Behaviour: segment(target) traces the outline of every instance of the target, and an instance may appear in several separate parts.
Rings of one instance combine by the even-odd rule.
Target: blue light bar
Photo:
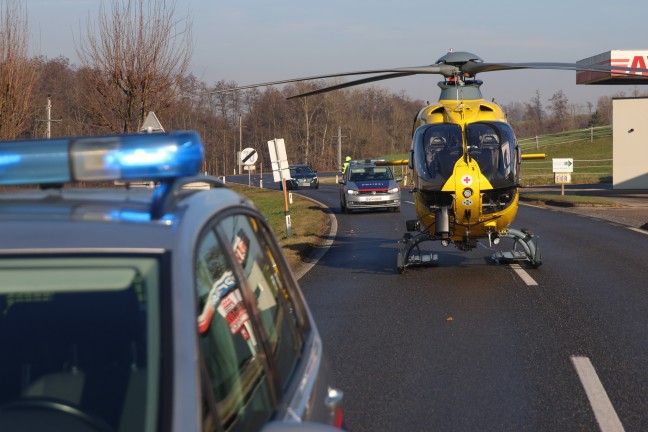
[[[0,185],[41,184],[64,183],[76,181],[109,181],[162,180],[199,174],[204,156],[203,146],[197,133],[192,131],[180,132],[105,136],[11,141],[0,141]]]

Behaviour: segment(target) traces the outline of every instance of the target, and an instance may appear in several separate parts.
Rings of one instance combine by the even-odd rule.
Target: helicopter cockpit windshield
[[[467,153],[477,161],[481,171],[495,189],[512,187],[518,184],[519,180],[518,160],[515,136],[513,130],[507,123],[499,122],[481,122],[468,124],[466,128]]]
[[[490,182],[494,189],[515,187],[519,179],[518,160],[515,136],[512,129],[507,123],[499,122],[480,122],[467,124],[465,130],[468,155],[476,160],[482,172]],[[453,173],[455,163],[463,155],[462,140],[462,129],[458,124],[445,123],[441,124],[430,124],[422,126],[415,132],[413,140],[413,162],[417,165],[415,171],[418,177],[418,187],[429,190],[440,190]]]
[[[434,189],[440,189],[447,180],[452,174],[456,162],[462,155],[462,131],[459,125],[446,123],[448,124],[431,124],[422,126],[415,132],[414,139],[414,159],[417,165],[415,172],[417,172],[419,177],[425,184],[425,188]]]

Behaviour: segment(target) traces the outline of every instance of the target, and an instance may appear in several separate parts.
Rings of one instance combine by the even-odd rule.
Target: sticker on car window
[[[242,228],[238,232],[235,240],[233,244],[233,251],[236,258],[239,263],[244,267],[247,259],[248,250],[249,246],[249,239]]]
[[[251,341],[250,338],[253,332],[248,332],[247,328],[250,324],[250,320],[248,312],[243,302],[241,293],[236,289],[225,296],[220,303],[217,309],[219,313],[227,322],[233,335],[240,332],[244,340],[248,341],[252,346],[256,346],[256,342],[253,337]]]
[[[214,283],[208,295],[207,300],[200,315],[197,318],[199,331],[201,334],[206,332],[210,326],[214,312],[222,297],[227,294],[230,290],[236,286],[236,281],[231,270],[229,270],[224,272],[222,276],[216,281]]]

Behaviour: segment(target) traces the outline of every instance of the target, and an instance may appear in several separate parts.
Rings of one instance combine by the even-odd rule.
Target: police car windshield
[[[159,262],[153,257],[106,257],[22,258],[0,260],[0,338],[6,348],[0,357],[1,384],[0,389],[0,404],[33,398],[57,401],[98,418],[115,430],[148,430],[157,415],[153,415],[159,392],[159,297]]]
[[[388,167],[380,166],[364,166],[362,167],[352,167],[350,171],[350,181],[382,180],[389,180],[393,179],[393,175],[391,171]]]

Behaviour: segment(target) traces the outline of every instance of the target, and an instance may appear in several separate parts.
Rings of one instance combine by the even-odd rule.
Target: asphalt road
[[[648,327],[648,236],[615,223],[523,205],[513,226],[530,228],[539,235],[544,264],[540,269],[517,269],[492,263],[490,251],[483,247],[467,253],[429,242],[430,251],[438,253],[440,262],[435,268],[408,269],[402,276],[396,272],[396,243],[403,234],[404,220],[414,217],[412,205],[404,205],[400,215],[386,212],[339,214],[335,186],[324,186],[318,191],[302,191],[335,210],[339,230],[332,246],[320,262],[299,281],[320,328],[339,386],[346,392],[345,409],[350,431],[408,430],[478,431],[617,430],[648,430],[648,340],[646,334]]]
[[[400,276],[396,270],[396,243],[404,232],[404,220],[414,217],[413,204],[404,204],[401,213],[376,212],[339,214],[336,185],[323,185],[319,191],[299,191],[333,208],[339,228],[332,247],[300,281],[323,338],[339,386],[345,393],[344,408],[349,429],[353,431],[587,431],[648,430],[648,234],[619,223],[522,205],[513,227],[532,229],[538,236],[544,264],[536,269],[494,263],[486,246],[467,253],[432,242],[424,246],[440,256],[437,267],[410,269]],[[411,201],[411,195],[404,193],[404,201]]]

